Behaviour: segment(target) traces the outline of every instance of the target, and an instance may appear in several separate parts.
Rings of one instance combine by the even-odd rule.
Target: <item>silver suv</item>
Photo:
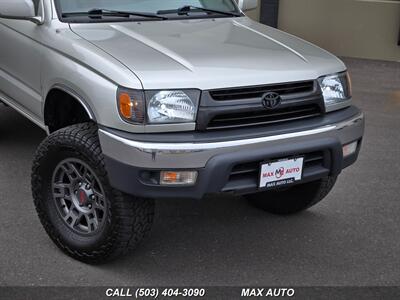
[[[364,118],[362,112],[352,104],[351,85],[345,65],[331,54],[303,40],[253,21],[242,12],[256,8],[257,0],[141,0],[1,0],[0,8],[0,101],[16,110],[45,130],[49,135],[38,148],[32,168],[32,187],[34,202],[42,224],[53,241],[68,255],[87,263],[100,263],[119,256],[138,243],[152,227],[155,198],[202,198],[207,194],[230,193],[243,196],[265,211],[278,214],[291,214],[307,209],[320,201],[329,193],[342,170],[355,162],[358,156],[364,131]]]

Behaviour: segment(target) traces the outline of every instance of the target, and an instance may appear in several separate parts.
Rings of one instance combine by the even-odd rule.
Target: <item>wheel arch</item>
[[[50,133],[64,127],[78,123],[91,121],[97,123],[95,114],[86,100],[72,89],[64,85],[54,84],[48,91],[45,98],[42,109],[43,113],[44,123],[48,128]],[[76,122],[63,122],[57,118],[63,117],[71,117],[72,112],[76,118]],[[69,111],[64,111],[62,110],[66,104],[69,106]]]

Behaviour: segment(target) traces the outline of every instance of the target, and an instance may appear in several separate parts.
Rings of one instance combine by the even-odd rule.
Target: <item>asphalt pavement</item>
[[[255,209],[242,198],[229,196],[210,197],[201,201],[184,200],[176,201],[157,201],[157,211],[154,227],[150,236],[139,248],[120,260],[101,266],[90,266],[73,260],[62,253],[52,243],[42,228],[35,212],[30,190],[30,175],[31,161],[36,148],[45,136],[42,130],[9,108],[0,106],[0,285],[27,286],[142,286],[167,285],[218,286],[272,285],[277,286],[335,286],[400,285],[400,63],[346,59],[353,78],[355,104],[363,109],[367,117],[366,135],[359,161],[352,167],[344,171],[332,193],[320,204],[308,211],[292,217],[274,216]]]

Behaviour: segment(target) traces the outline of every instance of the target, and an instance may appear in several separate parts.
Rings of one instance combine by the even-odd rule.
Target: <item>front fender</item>
[[[100,125],[131,132],[144,132],[144,126],[136,126],[127,123],[122,120],[118,112],[117,105],[117,89],[120,84],[109,78],[98,71],[82,63],[51,49],[46,49],[45,58],[42,70],[42,87],[43,99],[45,99],[49,92],[54,88],[58,88],[65,91],[81,102],[93,120],[94,120]],[[132,80],[130,86],[133,88],[141,88],[140,82]],[[44,113],[45,101],[42,102],[42,116]],[[131,79],[137,78],[131,75]]]

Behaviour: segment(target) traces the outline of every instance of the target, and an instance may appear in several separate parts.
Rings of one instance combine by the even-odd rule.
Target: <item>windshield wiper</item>
[[[169,19],[167,17],[156,14],[140,12],[130,11],[120,11],[104,9],[99,9],[95,8],[97,9],[92,9],[86,12],[79,12],[63,13],[62,17],[81,16],[87,16],[91,18],[100,18],[104,16],[111,17],[124,17],[128,18],[131,16],[136,16],[156,19],[165,20]]]
[[[238,17],[242,14],[235,12],[222,11],[218,10],[210,9],[190,5],[186,5],[176,10],[162,10],[157,12],[158,15],[176,13],[179,15],[187,15],[192,11],[196,11],[196,10],[209,13],[219,14],[224,15]]]

